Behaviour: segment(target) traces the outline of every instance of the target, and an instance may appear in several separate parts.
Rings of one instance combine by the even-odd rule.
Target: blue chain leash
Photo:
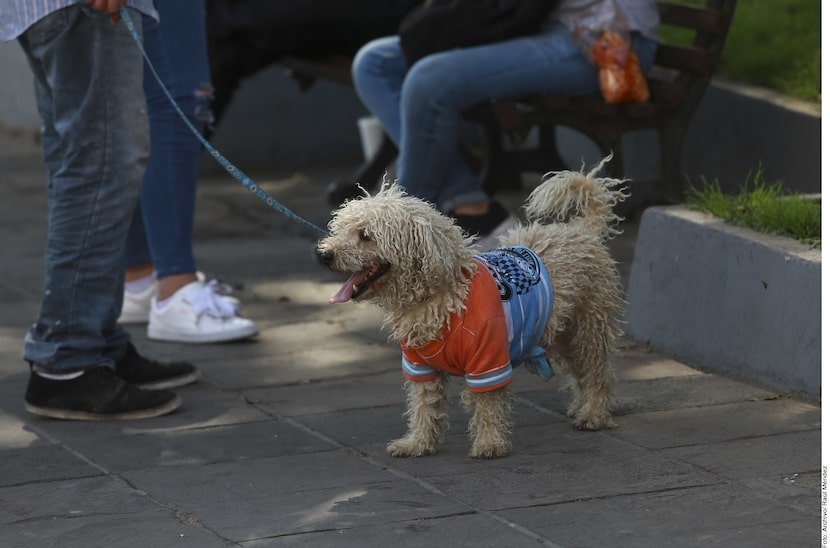
[[[119,13],[140,50],[150,70],[166,96],[183,121],[199,141],[216,161],[231,175],[246,188],[269,206],[296,223],[314,230],[324,235],[328,235],[328,231],[323,229],[299,216],[277,201],[214,148],[192,124],[183,112],[163,82],[153,66],[143,45],[142,39],[137,30],[126,8],[122,5],[119,9]],[[92,15],[109,16],[90,9],[83,0],[77,0],[86,13]]]

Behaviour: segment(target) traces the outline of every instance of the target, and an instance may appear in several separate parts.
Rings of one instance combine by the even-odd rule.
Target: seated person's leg
[[[400,97],[403,83],[409,69],[396,35],[375,40],[365,45],[355,57],[352,69],[354,85],[358,96],[369,111],[380,120],[386,133],[395,144],[399,146],[401,135],[401,112]]]
[[[459,128],[462,113],[477,104],[500,99],[521,97],[542,92],[575,95],[589,93],[597,89],[597,70],[586,58],[565,27],[560,27],[540,35],[516,39],[499,43],[438,53],[421,59],[410,70],[405,79],[401,95],[401,134],[398,166],[399,182],[411,193],[434,203],[445,213],[453,214],[468,232],[477,232],[483,236],[496,230],[506,217],[502,207],[492,215],[490,202],[478,178],[465,164],[458,147]]]

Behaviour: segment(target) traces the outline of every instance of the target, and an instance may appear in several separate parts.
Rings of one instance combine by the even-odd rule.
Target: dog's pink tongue
[[[366,276],[368,269],[352,274],[349,278],[336,294],[329,299],[330,304],[342,303],[350,300],[354,291],[354,286],[360,283]]]

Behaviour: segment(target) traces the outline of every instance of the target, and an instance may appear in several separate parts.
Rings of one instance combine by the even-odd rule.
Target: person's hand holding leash
[[[120,7],[126,3],[126,0],[84,0],[87,5],[92,9],[110,15],[110,19],[113,24],[117,23],[120,19],[119,11]]]

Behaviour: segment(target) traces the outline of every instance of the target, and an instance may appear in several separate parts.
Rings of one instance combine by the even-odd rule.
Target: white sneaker
[[[237,298],[232,296],[233,289],[229,284],[217,281],[216,282],[216,292],[227,301],[239,309],[240,302]],[[208,283],[205,273],[198,271],[195,274],[199,282],[204,283]]]
[[[156,298],[152,298],[147,334],[149,339],[174,342],[197,343],[223,342],[247,338],[258,334],[258,329],[253,322],[238,315],[236,307],[217,292],[218,283],[214,280],[207,283],[196,281],[181,288],[171,297],[163,308],[157,309]]]
[[[144,324],[148,323],[152,301],[152,298],[157,295],[158,286],[158,282],[155,278],[151,285],[141,292],[133,292],[125,290],[123,301],[122,312],[117,322],[123,325],[132,324]],[[234,291],[230,285],[223,283],[217,283],[215,292],[238,310],[241,302],[230,294]],[[207,283],[206,275],[200,271],[196,271],[197,280],[202,283]]]
[[[154,279],[151,285],[141,292],[124,291],[123,303],[121,315],[118,319],[118,323],[125,324],[143,324],[148,322],[151,303],[151,299],[157,294],[158,282]]]

